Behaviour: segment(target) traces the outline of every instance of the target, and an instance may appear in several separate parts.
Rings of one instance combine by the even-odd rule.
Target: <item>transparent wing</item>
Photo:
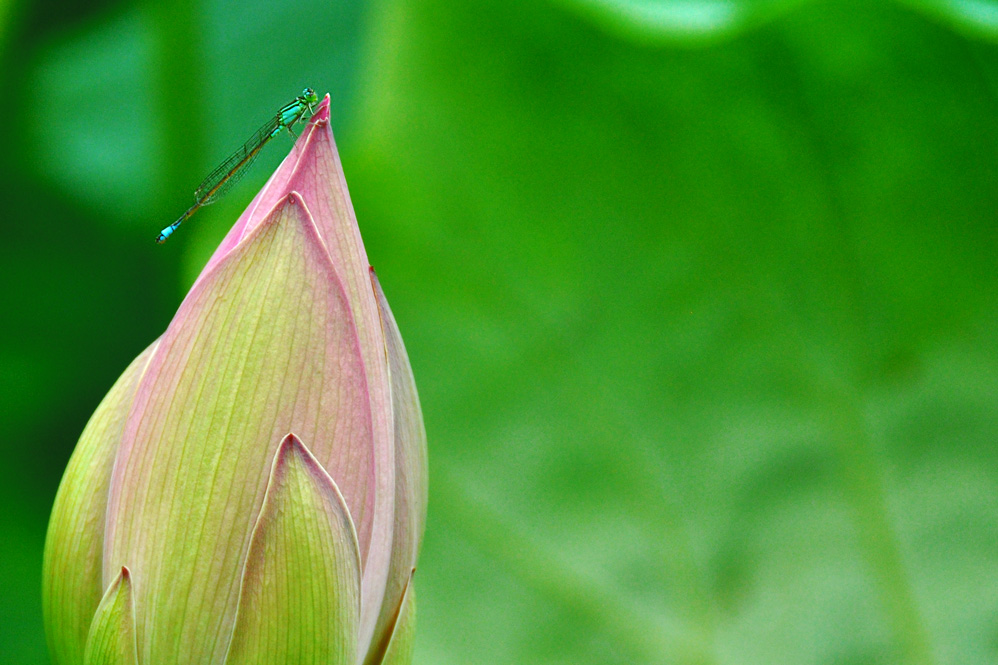
[[[238,182],[258,156],[261,149],[277,132],[280,126],[279,118],[274,116],[248,140],[210,173],[199,186],[195,193],[195,205],[202,206],[210,204],[223,196],[234,185]]]

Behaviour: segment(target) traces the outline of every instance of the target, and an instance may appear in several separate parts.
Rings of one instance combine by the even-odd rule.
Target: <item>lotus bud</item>
[[[229,232],[190,291],[164,334],[133,361],[99,406],[81,435],[57,494],[46,541],[43,597],[46,629],[54,665],[360,665],[410,663],[414,616],[413,572],[426,518],[426,437],[412,373],[398,329],[364,250],[330,127],[327,96],[288,156]]]

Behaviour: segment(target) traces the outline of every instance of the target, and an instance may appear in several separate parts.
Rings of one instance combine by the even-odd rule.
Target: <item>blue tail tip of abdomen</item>
[[[155,241],[160,244],[164,243],[172,234],[175,229],[171,226],[164,229],[159,233]]]

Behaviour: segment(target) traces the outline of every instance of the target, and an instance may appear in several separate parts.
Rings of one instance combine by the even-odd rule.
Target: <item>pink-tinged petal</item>
[[[112,582],[96,610],[87,639],[84,660],[85,665],[138,665],[133,594],[133,587],[130,573],[127,567],[122,567],[118,575]]]
[[[89,625],[103,593],[102,562],[106,511],[111,476],[125,421],[142,375],[158,343],[154,342],[130,364],[98,407],[85,428],[71,458],[56,497],[49,525],[43,564],[43,611],[51,655],[55,665],[82,665]]]
[[[407,665],[411,664],[415,640],[415,626],[416,618],[415,593],[412,581],[412,575],[410,573],[400,605],[393,616],[394,622],[388,645],[383,658],[371,661],[375,665]]]
[[[226,663],[232,665],[292,663],[334,665],[353,665],[356,659],[360,603],[360,557],[355,532],[347,507],[334,482],[302,443],[292,434],[285,438],[276,455],[262,510],[254,532],[247,559],[233,638]]]
[[[369,263],[350,198],[343,169],[329,122],[329,96],[321,102],[302,146],[302,155],[288,182],[289,187],[303,194],[315,218],[317,227],[345,289],[357,329],[367,373],[374,439],[374,453],[377,481],[370,547],[361,550],[364,567],[361,630],[361,645],[369,644],[374,633],[389,574],[394,514],[394,437],[390,406],[390,388],[384,338],[376,299],[368,277]]]
[[[197,282],[171,323],[141,383],[123,435],[122,448],[113,475],[105,553],[105,577],[125,562],[143,574],[136,598],[140,661],[145,664],[186,662],[209,665],[223,662],[238,602],[240,576],[279,440],[291,430],[310,442],[312,452],[339,485],[355,523],[362,553],[372,540],[375,462],[368,378],[350,306],[303,200],[293,192],[230,253]]]
[[[342,166],[329,123],[329,99],[328,94],[320,103],[296,147],[240,219],[215,254],[213,261],[239,243],[262,219],[260,212],[287,191],[300,192],[313,216],[317,229],[345,291],[357,331],[368,382],[373,431],[376,486],[370,540],[362,543],[361,554],[364,568],[361,643],[368,644],[373,634],[389,573],[389,557],[393,527],[394,473],[392,420],[389,416],[390,394],[383,335],[376,302],[367,275],[369,264],[349,194]]]
[[[361,633],[362,644],[369,642],[375,630],[381,600],[387,583],[393,526],[394,478],[392,419],[388,417],[390,398],[383,337],[376,303],[366,274],[369,264],[349,194],[342,166],[329,123],[329,95],[322,100],[292,151],[233,227],[209,262],[210,268],[241,242],[262,221],[265,212],[290,190],[300,192],[313,215],[318,231],[347,295],[359,338],[369,385],[377,485],[375,492],[370,541],[360,543],[364,570],[364,596]]]
[[[389,572],[380,614],[366,662],[370,665],[380,662],[378,654],[383,653],[391,634],[391,625],[409,579],[410,573],[415,564],[425,525],[428,487],[426,435],[413,374],[397,324],[373,268],[370,275],[379,308],[386,345],[390,379],[395,442],[395,515],[392,553]]]

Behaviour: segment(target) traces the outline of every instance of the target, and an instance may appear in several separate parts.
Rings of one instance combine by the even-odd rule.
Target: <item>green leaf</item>
[[[642,43],[681,45],[702,45],[735,35],[777,18],[815,0],[553,0],[556,4],[591,21],[611,34]],[[993,40],[998,38],[998,4],[993,0],[893,0],[963,31]]]
[[[614,34],[641,42],[658,42],[682,44],[693,44],[728,36],[771,19],[809,0],[555,0],[558,4],[590,20]]]
[[[639,45],[575,19],[559,4],[520,2],[461,3],[392,2],[379,17],[364,118],[348,174],[370,250],[403,332],[420,390],[430,445],[430,524],[420,561],[418,662],[448,665],[471,653],[482,662],[745,664],[784,662],[987,663],[994,661],[994,542],[998,541],[996,447],[998,276],[994,258],[997,52],[897,3],[809,2],[757,28],[700,49]],[[468,587],[490,590],[487,603]]]
[[[917,10],[921,10],[930,16],[936,17],[958,29],[975,37],[982,37],[994,41],[998,40],[998,3],[993,0],[896,0]]]

